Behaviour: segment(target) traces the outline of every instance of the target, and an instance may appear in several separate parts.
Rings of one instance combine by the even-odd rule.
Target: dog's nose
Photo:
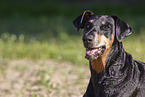
[[[93,36],[85,36],[84,34],[83,38],[83,42],[88,42],[89,43],[93,41]]]

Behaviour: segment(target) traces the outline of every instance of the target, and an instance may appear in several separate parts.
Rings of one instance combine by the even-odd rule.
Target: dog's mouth
[[[102,46],[89,48],[86,48],[86,54],[85,58],[91,61],[91,60],[95,60],[96,59],[100,56],[103,55],[106,49],[106,46],[104,45]]]

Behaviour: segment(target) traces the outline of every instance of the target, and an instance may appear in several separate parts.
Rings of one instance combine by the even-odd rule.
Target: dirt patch
[[[82,97],[82,96],[86,89],[89,79],[89,67],[84,66],[80,66],[74,65],[68,62],[61,63],[53,61],[54,60],[43,60],[35,61],[29,60],[23,59],[25,60],[16,60],[8,62],[2,61],[0,64],[0,69],[1,67],[0,74],[0,84],[1,82],[0,89],[0,97]]]

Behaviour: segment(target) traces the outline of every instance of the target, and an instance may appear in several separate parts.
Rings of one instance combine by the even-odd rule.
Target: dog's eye
[[[103,30],[105,30],[106,31],[111,29],[111,26],[109,25],[102,25],[100,29]]]

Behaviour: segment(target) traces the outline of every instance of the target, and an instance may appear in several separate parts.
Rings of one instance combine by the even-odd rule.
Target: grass
[[[84,58],[85,54],[85,50],[83,47],[82,41],[81,40],[81,36],[70,36],[70,37],[66,35],[66,37],[58,40],[56,39],[51,41],[45,42],[47,41],[42,42],[35,40],[31,39],[29,43],[28,42],[24,42],[25,36],[21,35],[19,37],[17,41],[15,35],[10,35],[7,33],[6,33],[2,35],[3,37],[4,38],[0,39],[0,51],[1,59],[24,59],[26,58],[35,60],[38,59],[54,59],[60,61],[68,61],[77,64],[86,64],[87,62]],[[138,35],[133,34],[125,39],[124,38],[123,44],[125,48],[125,50],[133,55],[134,59],[145,61],[145,53],[144,55],[145,49],[145,45],[143,41],[145,41],[144,36],[145,36],[143,31],[142,34]],[[63,36],[65,36],[64,34]]]
[[[1,34],[0,39],[0,58],[1,60],[5,59],[9,59],[13,60],[18,59],[31,59],[35,60],[42,59],[54,59],[61,62],[65,61],[69,61],[76,64],[88,64],[88,61],[84,59],[85,54],[85,50],[82,43],[81,37],[81,31],[77,32],[72,23],[72,19],[63,17],[64,16],[58,17],[47,17],[43,16],[37,17],[22,16],[18,15],[14,15],[13,17],[9,18],[4,18],[0,20],[1,21],[0,25],[2,25],[0,31]],[[145,49],[145,45],[143,41],[145,41],[144,37],[145,37],[144,33],[145,29],[143,28],[139,29],[138,27],[140,34],[136,33],[124,39],[123,42],[126,51],[132,54],[134,58],[138,60],[145,61],[145,53],[144,55]],[[131,24],[135,24],[133,21]]]
[[[65,39],[59,40],[54,40],[47,42],[42,42],[35,40],[30,40],[30,43],[24,42],[24,37],[23,35],[19,36],[18,40],[16,40],[16,36],[14,35],[10,35],[7,33],[6,32],[3,36],[3,39],[0,39],[0,46],[1,44],[0,51],[1,59],[24,59],[26,58],[35,60],[36,59],[55,59],[59,61],[69,61],[78,64],[84,64],[85,62],[81,60],[84,60],[84,49],[80,39],[76,37],[67,37],[71,39],[69,40],[70,39],[64,40]]]
[[[35,60],[42,59],[54,59],[61,62],[65,61],[69,61],[76,64],[88,64],[88,61],[84,59],[85,54],[85,50],[82,43],[81,36],[82,38],[81,31],[77,32],[72,23],[73,19],[62,17],[64,16],[58,17],[47,17],[43,16],[37,17],[25,16],[15,15],[12,17],[7,19],[7,18],[0,19],[0,25],[2,25],[0,31],[1,35],[0,36],[0,58],[1,60],[6,59],[13,59],[11,60],[20,59],[31,59]],[[138,28],[138,29],[140,33],[134,33],[130,36],[124,39],[123,42],[126,51],[132,54],[134,58],[138,60],[145,61],[145,57],[144,52],[145,52],[144,48],[145,45],[143,41],[145,41],[144,37],[145,37],[144,33],[145,29],[143,28]],[[135,24],[133,21],[131,24]]]
[[[132,54],[132,55],[135,60],[139,60],[145,62],[145,52],[144,54],[145,50],[144,47],[145,49],[145,43],[142,41],[145,41],[145,37],[144,39],[145,35],[144,32],[145,34],[144,30],[141,30],[141,31],[140,35],[138,35],[134,34],[128,37],[126,37],[128,38],[124,40],[123,43],[125,50],[131,54]]]

